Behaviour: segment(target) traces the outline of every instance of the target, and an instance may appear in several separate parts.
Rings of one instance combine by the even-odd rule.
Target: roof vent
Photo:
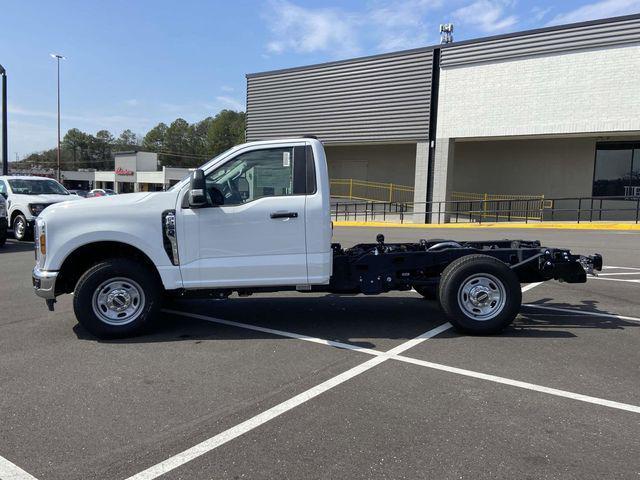
[[[440,33],[441,39],[440,44],[448,44],[453,42],[453,37],[454,25],[451,23],[447,23],[445,24],[440,24]]]

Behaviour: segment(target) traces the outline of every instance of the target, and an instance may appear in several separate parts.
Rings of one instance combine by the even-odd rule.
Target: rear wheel
[[[92,267],[79,279],[74,292],[74,311],[79,323],[91,333],[99,338],[119,338],[131,336],[141,333],[151,322],[159,307],[161,286],[152,273],[142,264],[126,259],[110,259]]]
[[[516,274],[502,261],[486,255],[469,255],[454,261],[442,273],[439,290],[440,302],[450,321],[457,330],[472,334],[489,334],[501,331],[514,320],[520,310],[522,298],[519,280]]]

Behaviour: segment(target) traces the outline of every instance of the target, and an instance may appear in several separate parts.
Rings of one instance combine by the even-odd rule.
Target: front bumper
[[[55,284],[59,272],[42,270],[35,266],[32,273],[32,281],[34,289],[36,295],[47,300],[51,300],[55,299]]]

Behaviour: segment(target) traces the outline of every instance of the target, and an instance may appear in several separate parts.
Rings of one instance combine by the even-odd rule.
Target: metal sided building
[[[640,192],[640,14],[548,28],[355,59],[247,75],[247,139],[256,140],[314,133],[326,146],[330,177],[395,183],[414,187],[414,202],[450,200],[452,192],[534,195],[550,197],[624,195]]]

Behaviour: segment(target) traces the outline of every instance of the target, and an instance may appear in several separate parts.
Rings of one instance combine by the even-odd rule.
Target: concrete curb
[[[427,224],[372,222],[346,221],[333,221],[334,227],[357,227],[410,228],[433,229],[441,228],[448,229],[555,229],[578,230],[607,230],[640,231],[640,224],[628,223],[565,223],[554,222],[534,223],[514,223],[510,222],[494,223],[467,223]]]

